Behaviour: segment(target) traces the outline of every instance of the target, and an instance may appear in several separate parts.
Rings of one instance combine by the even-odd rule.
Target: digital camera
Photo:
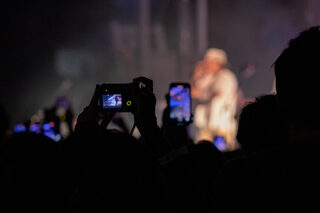
[[[134,83],[122,84],[103,84],[101,85],[102,89],[102,91],[99,98],[98,105],[101,112],[132,112],[135,106],[135,102],[134,97],[135,94],[139,88],[138,84]]]

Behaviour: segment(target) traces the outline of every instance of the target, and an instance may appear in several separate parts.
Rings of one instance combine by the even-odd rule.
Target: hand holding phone
[[[14,133],[20,133],[28,131],[27,130],[27,129],[25,125],[26,124],[18,123],[14,125]]]
[[[42,129],[43,135],[50,138],[56,142],[59,142],[61,139],[62,138],[60,134],[56,132],[55,127],[55,123],[53,122],[48,122],[50,123],[45,123],[42,125]]]
[[[173,123],[174,121],[177,125],[181,125],[181,126],[190,124],[192,122],[191,105],[191,97],[190,84],[188,83],[171,83],[169,89],[169,107],[170,111],[169,114],[169,118]]]
[[[215,136],[213,142],[213,143],[216,147],[218,149],[222,152],[226,151],[227,147],[227,144],[224,137],[222,136]]]

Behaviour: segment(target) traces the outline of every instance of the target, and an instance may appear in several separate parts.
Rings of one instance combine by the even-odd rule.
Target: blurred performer
[[[234,146],[234,142],[236,131],[236,122],[235,118],[237,103],[237,95],[238,83],[235,76],[227,67],[227,57],[226,52],[220,49],[212,48],[207,51],[204,59],[197,64],[191,83],[192,87],[192,97],[198,101],[195,110],[195,115],[194,122],[197,128],[198,128],[197,141],[204,139],[212,142],[215,136],[223,136],[227,143],[227,147],[231,150]]]

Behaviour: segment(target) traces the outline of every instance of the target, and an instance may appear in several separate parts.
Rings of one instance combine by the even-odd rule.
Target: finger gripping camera
[[[101,92],[98,103],[100,111],[103,112],[133,112],[135,105],[136,105],[134,97],[137,92],[139,87],[138,86],[135,82],[131,82],[133,83],[121,84],[102,84],[101,87]]]

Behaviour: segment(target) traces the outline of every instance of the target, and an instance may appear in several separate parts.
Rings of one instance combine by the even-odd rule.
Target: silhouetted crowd
[[[98,103],[101,86],[97,85],[91,101],[78,117],[73,129],[71,106],[63,99],[59,99],[55,107],[45,112],[44,122],[47,126],[41,126],[39,131],[49,133],[50,127],[64,129],[58,142],[44,134],[39,134],[28,129],[19,133],[9,134],[10,120],[4,109],[0,108],[1,121],[0,126],[0,174],[1,212],[157,212],[161,213],[196,212],[320,212],[319,202],[320,180],[320,55],[320,27],[316,26],[300,33],[296,38],[292,39],[274,63],[276,82],[276,93],[257,97],[254,102],[247,104],[241,111],[238,118],[237,140],[241,146],[238,150],[227,152],[220,152],[211,141],[201,141],[196,143],[188,136],[187,126],[180,126],[170,122],[168,106],[163,112],[162,127],[158,127],[155,112],[156,99],[153,93],[153,81],[142,76],[133,80],[145,84],[135,95],[134,122],[141,135],[138,140],[130,134],[128,129],[114,112],[100,113]],[[107,129],[111,121],[117,123],[123,130]]]

